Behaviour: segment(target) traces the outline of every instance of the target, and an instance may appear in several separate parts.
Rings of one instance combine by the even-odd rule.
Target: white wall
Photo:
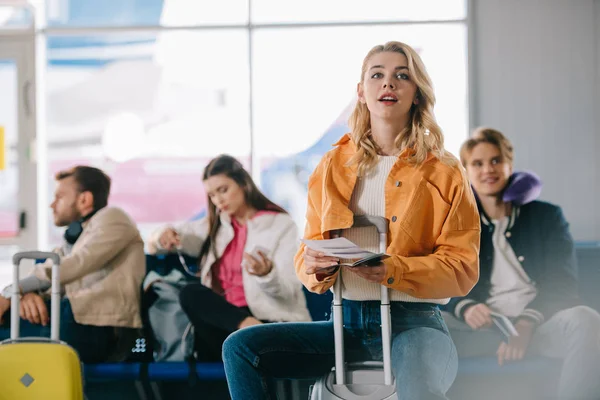
[[[471,25],[470,40],[472,44],[470,65],[471,71],[471,122],[473,126],[486,125],[499,129],[511,139],[516,149],[516,169],[535,171],[545,181],[541,199],[561,205],[571,225],[572,232],[576,240],[600,240],[600,0],[471,0]]]

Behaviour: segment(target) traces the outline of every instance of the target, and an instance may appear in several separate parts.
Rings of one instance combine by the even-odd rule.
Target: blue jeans
[[[231,334],[223,345],[223,359],[232,400],[251,399],[276,399],[273,378],[284,379],[318,378],[329,372],[334,364],[334,338],[332,321],[325,322],[279,323],[254,326],[242,329]],[[446,399],[445,394],[455,379],[457,368],[457,353],[439,309],[432,304],[418,303],[391,302],[392,324],[392,367],[400,399]],[[381,346],[380,305],[378,301],[352,301],[344,300],[343,305],[346,362],[369,359],[382,360]]]
[[[111,354],[114,349],[116,340],[115,329],[112,327],[107,327],[87,325],[80,324],[75,321],[70,303],[68,299],[65,298],[61,300],[60,310],[61,312],[60,325],[60,339],[68,344],[76,350],[82,362],[87,363],[95,363],[105,361]],[[45,326],[31,323],[27,320],[21,319],[20,324],[20,337],[50,337],[50,324]],[[0,326],[0,340],[2,340],[10,338],[10,311],[4,315],[5,323]],[[51,312],[50,303],[46,302],[49,314]]]

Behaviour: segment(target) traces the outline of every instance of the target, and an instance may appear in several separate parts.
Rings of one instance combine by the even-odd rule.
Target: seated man
[[[481,220],[480,280],[466,297],[452,299],[446,308],[454,315],[445,317],[460,357],[496,355],[499,363],[522,359],[526,352],[564,360],[556,397],[562,399],[597,399],[600,394],[598,374],[600,370],[600,315],[590,307],[581,306],[578,294],[574,245],[568,226],[560,207],[533,199],[539,194],[539,181],[527,190],[527,177],[512,175],[513,148],[510,142],[499,132],[493,129],[481,128],[461,148],[460,156],[476,194]],[[493,325],[498,313],[502,314],[514,323],[518,336],[504,336]]]
[[[145,272],[145,258],[142,240],[135,224],[125,212],[117,208],[107,206],[110,188],[110,178],[99,169],[85,166],[78,166],[56,175],[57,186],[52,207],[55,226],[69,226],[65,232],[63,245],[54,251],[61,255],[60,280],[64,296],[61,302],[61,338],[75,349],[83,362],[100,362],[106,360],[115,347],[117,328],[141,328],[140,305],[140,288]],[[50,287],[51,277],[51,261],[35,267],[31,276],[22,279],[19,286],[23,295],[20,302],[21,336],[49,336],[49,301],[42,292]],[[2,291],[0,298],[0,315],[4,321],[0,329],[0,339],[7,339],[10,335],[8,312],[10,308],[11,286]]]

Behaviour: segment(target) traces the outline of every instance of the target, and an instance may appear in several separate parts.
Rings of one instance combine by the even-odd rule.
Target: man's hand
[[[464,316],[465,321],[472,329],[477,330],[483,328],[489,327],[492,325],[492,321],[490,313],[491,311],[486,304],[481,303],[471,306],[465,311]]]
[[[505,361],[514,361],[523,359],[535,329],[535,323],[525,319],[521,319],[514,325],[519,335],[519,336],[510,337],[507,343],[502,341],[497,351],[498,363],[501,367]]]
[[[22,298],[20,302],[20,317],[34,324],[40,324],[44,326],[48,324],[49,320],[49,316],[47,307],[42,297],[34,293],[26,293]]]
[[[0,324],[4,324],[4,320],[3,316],[10,308],[11,303],[10,299],[0,296]]]
[[[387,266],[383,263],[376,266],[370,266],[344,267],[352,272],[369,281],[377,283],[382,283],[387,273]]]

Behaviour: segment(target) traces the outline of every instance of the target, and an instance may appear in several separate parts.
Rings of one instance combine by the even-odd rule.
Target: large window
[[[17,125],[17,75],[15,62],[8,60],[0,60],[0,185],[1,189],[0,194],[0,240],[15,238],[19,233],[19,207],[18,178],[19,173],[17,155],[18,130]],[[0,244],[0,285],[4,285],[10,281],[12,271],[9,267],[12,255],[18,250],[17,246]]]
[[[250,156],[248,42],[246,30],[190,31],[164,32],[150,36],[108,36],[65,38],[49,37],[47,82],[48,138],[50,170],[51,174],[78,163],[92,164],[106,170],[113,179],[110,202],[123,208],[138,222],[144,234],[158,224],[190,218],[203,212],[205,199],[201,182],[201,172],[209,159],[220,153],[232,154],[247,164]]]
[[[104,0],[100,1],[88,0],[46,0],[47,7],[46,12],[49,27],[74,28],[103,27],[130,27],[160,25],[168,27],[178,26],[216,26],[238,24],[247,24],[249,4],[248,0],[221,0],[217,1],[195,0]]]
[[[253,37],[253,82],[254,86],[253,105],[256,143],[255,156],[260,157],[263,168],[261,183],[269,195],[291,212],[300,225],[305,215],[307,178],[322,154],[348,129],[346,123],[356,100],[356,85],[359,80],[363,58],[374,45],[384,43],[392,38],[411,44],[421,55],[435,85],[437,98],[436,117],[446,133],[446,147],[456,153],[467,132],[466,81],[466,30],[463,24],[403,25],[266,29],[257,30]]]
[[[409,22],[449,20],[460,20],[466,18],[466,2],[462,0],[371,0],[367,2],[360,0],[308,0],[288,2],[276,0],[252,0],[252,13],[251,18],[254,23],[283,23],[287,24],[308,23],[354,22],[358,23],[365,22],[373,23],[397,21]],[[391,40],[388,36],[385,41]]]
[[[446,135],[447,148],[456,153],[468,130],[465,0],[431,0],[415,2],[404,0],[351,1],[347,0],[287,2],[271,0],[232,0],[213,2],[202,0],[74,0],[47,2],[47,49],[46,98],[49,183],[56,171],[80,163],[96,165],[106,170],[114,180],[110,203],[124,208],[138,223],[144,235],[161,224],[203,216],[206,201],[201,182],[201,172],[209,159],[224,152],[236,156],[248,167],[267,195],[290,211],[301,228],[304,222],[307,177],[324,152],[347,130],[347,118],[353,106],[363,58],[372,46],[391,40],[405,41],[419,51],[434,82],[438,103],[434,111]],[[59,239],[59,229],[49,228],[51,244]]]
[[[18,202],[18,182],[17,141],[18,137],[17,120],[17,73],[14,61],[0,59],[0,185],[1,189],[0,194],[0,238],[13,237],[18,234],[19,207]]]

